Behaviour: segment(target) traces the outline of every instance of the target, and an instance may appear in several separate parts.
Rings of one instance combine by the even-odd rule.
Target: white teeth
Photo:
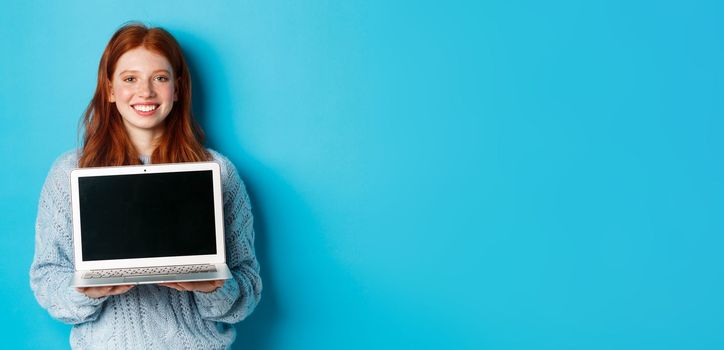
[[[146,112],[148,112],[156,109],[156,105],[137,105],[133,106],[133,108],[139,111]]]

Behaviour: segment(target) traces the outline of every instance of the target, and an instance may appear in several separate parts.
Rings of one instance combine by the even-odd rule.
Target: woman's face
[[[110,101],[115,104],[122,117],[126,130],[132,134],[136,134],[149,132],[156,133],[162,133],[164,129],[164,120],[171,111],[177,96],[172,67],[165,57],[139,46],[123,54],[118,60],[111,80]]]

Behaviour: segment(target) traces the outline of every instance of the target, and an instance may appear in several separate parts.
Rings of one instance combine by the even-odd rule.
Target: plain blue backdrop
[[[0,15],[0,214],[1,333],[4,348],[66,349],[70,327],[54,320],[36,303],[29,287],[28,272],[33,253],[36,206],[41,185],[53,160],[64,151],[78,146],[78,121],[93,92],[99,58],[111,34],[126,21],[138,20],[170,30],[184,47],[193,72],[195,111],[208,135],[208,145],[231,157],[249,188],[256,218],[257,245],[265,286],[262,303],[251,317],[239,324],[235,349],[346,349],[379,348],[522,349],[724,349],[724,167],[721,154],[724,149],[724,7],[720,1],[258,1],[4,1]]]

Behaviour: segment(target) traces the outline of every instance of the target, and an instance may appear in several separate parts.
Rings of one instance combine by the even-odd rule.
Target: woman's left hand
[[[212,292],[224,285],[225,280],[213,280],[211,281],[185,282],[165,283],[160,283],[159,285],[178,290],[179,291],[190,291],[207,292]]]

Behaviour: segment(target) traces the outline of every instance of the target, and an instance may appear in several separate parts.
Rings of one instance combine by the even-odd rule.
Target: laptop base
[[[76,271],[71,286],[74,287],[95,287],[121,285],[129,285],[152,284],[180,282],[189,282],[232,279],[232,274],[226,264],[213,264],[216,271],[212,272],[202,272],[179,274],[162,274],[101,278],[84,278],[90,271]]]

